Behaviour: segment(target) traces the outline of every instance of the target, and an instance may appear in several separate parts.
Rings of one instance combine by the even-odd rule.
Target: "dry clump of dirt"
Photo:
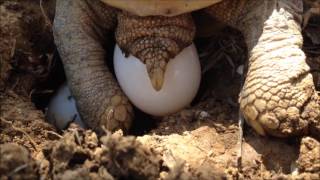
[[[300,147],[300,154],[298,159],[297,162],[300,170],[307,172],[315,173],[320,172],[320,143],[314,139],[313,139],[309,137],[306,137],[302,139]]]
[[[32,159],[27,149],[14,143],[9,143],[5,144],[1,144],[0,147],[0,174],[1,174],[0,178],[3,179],[36,179],[39,177],[38,168],[36,161]]]
[[[16,1],[14,0],[10,1],[2,0],[0,2],[0,15],[1,19],[0,26],[0,58],[0,90],[9,89],[13,90],[16,92],[25,96],[30,96],[39,82],[45,81],[52,65],[52,59],[54,48],[53,38],[50,25],[41,12],[41,9],[39,5],[39,1],[35,0]]]
[[[164,161],[164,165],[176,171],[176,179],[183,179],[185,173],[189,173],[187,177],[206,179],[214,178],[247,179],[266,179],[282,177],[291,178],[297,178],[302,177],[303,172],[308,172],[303,176],[308,177],[318,177],[318,170],[311,172],[304,169],[307,166],[301,161],[296,161],[299,157],[305,160],[310,155],[304,154],[308,151],[299,151],[300,139],[292,139],[264,138],[256,134],[250,129],[245,129],[245,135],[242,147],[242,155],[241,164],[239,164],[238,158],[240,146],[238,142],[239,130],[235,118],[238,111],[234,111],[232,106],[228,105],[221,106],[221,102],[212,103],[215,101],[210,99],[203,102],[189,110],[185,110],[175,115],[175,122],[170,118],[165,119],[159,124],[158,128],[152,131],[149,135],[145,135],[137,138],[143,144],[154,149],[160,154]],[[308,137],[311,141],[312,147],[318,147],[318,141],[312,138]],[[295,167],[300,174],[294,174]],[[163,172],[162,177],[170,176]],[[316,154],[312,159],[319,159]]]
[[[38,152],[33,153],[37,156],[32,159],[28,150],[22,146],[11,143],[2,144],[0,154],[4,157],[0,162],[1,179],[19,178],[34,179],[40,178],[43,179],[115,179],[123,178],[134,179],[155,179],[159,176],[160,166],[160,157],[149,148],[142,146],[142,144],[135,140],[135,137],[124,137],[119,133],[103,136],[99,140],[95,133],[89,130],[75,129],[70,129],[58,140],[49,142]]]
[[[187,108],[178,113],[163,118],[156,123],[156,127],[140,136],[123,136],[121,131],[113,133],[106,132],[100,136],[90,130],[85,130],[73,125],[63,132],[58,131],[45,121],[43,109],[37,109],[31,100],[38,87],[45,81],[56,83],[58,74],[51,76],[53,64],[59,63],[53,57],[54,51],[50,23],[41,10],[38,0],[15,1],[0,0],[0,56],[0,179],[159,179],[280,179],[320,179],[320,142],[312,137],[300,137],[289,139],[283,139],[258,136],[250,127],[244,126],[244,138],[242,144],[242,153],[240,153],[237,96],[239,92],[242,78],[235,70],[243,64],[246,57],[243,43],[238,44],[241,39],[238,32],[219,26],[220,30],[224,28],[220,34],[209,38],[210,44],[203,46],[207,40],[199,38],[196,42],[202,56],[211,61],[202,61],[203,67],[212,66],[205,73],[202,87],[193,107]],[[318,90],[320,89],[319,69],[320,65],[319,47],[317,30],[320,26],[317,20],[311,18],[310,23],[304,31],[305,44],[304,49],[308,56],[308,61],[313,71]],[[54,9],[51,1],[43,1],[43,7],[50,18]],[[211,52],[203,51],[206,49],[215,49]],[[138,126],[141,121],[135,119]]]
[[[316,155],[319,150],[319,142],[309,137],[307,142],[303,138],[301,149],[299,153],[299,140],[287,140],[272,138],[264,138],[257,135],[248,128],[243,144],[242,164],[239,169],[237,159],[239,147],[237,122],[233,119],[236,113],[230,105],[223,105],[219,102],[214,103],[212,98],[191,109],[187,109],[163,120],[159,125],[160,128],[155,129],[147,135],[141,136],[136,138],[132,136],[123,136],[120,132],[99,137],[90,130],[84,130],[77,127],[69,128],[63,135],[55,134],[48,124],[33,116],[28,116],[22,120],[31,123],[19,126],[15,124],[19,128],[23,129],[25,133],[12,130],[11,124],[1,124],[0,129],[4,130],[0,139],[0,143],[14,142],[27,148],[37,165],[33,171],[38,177],[56,179],[85,178],[91,179],[100,178],[154,179],[158,178],[165,179],[193,179],[248,178],[252,179],[284,177],[288,178],[307,177],[317,177],[316,165],[310,168],[310,159],[315,162],[319,159]],[[24,102],[11,98],[5,98],[9,100],[3,102],[7,107],[15,106],[7,102]],[[4,171],[4,177],[9,177],[16,167]],[[291,168],[296,163],[300,174],[294,175]],[[14,116],[6,121],[20,122],[18,117]],[[11,115],[19,114],[20,108],[11,110]],[[33,108],[27,114],[37,114],[38,110]],[[10,109],[4,108],[2,112],[7,113]],[[40,134],[32,134],[38,129]],[[38,148],[32,147],[33,142]],[[181,123],[177,119],[184,119]],[[171,120],[176,117],[176,122]],[[25,171],[17,171],[18,174]],[[3,168],[8,165],[2,164]],[[17,106],[21,108],[28,108],[21,106]],[[9,133],[20,133],[15,135]],[[45,129],[46,125],[50,128]],[[52,133],[44,133],[49,131]],[[8,137],[16,137],[11,139]]]
[[[35,157],[35,153],[40,152],[45,145],[44,143],[59,138],[60,135],[58,134],[53,126],[44,121],[44,117],[43,113],[39,110],[37,110],[29,99],[10,91],[4,93],[0,93],[0,103],[1,105],[0,110],[1,114],[0,119],[0,143],[15,143],[23,146],[27,148],[30,152],[34,152],[31,156]]]
[[[122,178],[145,179],[155,179],[158,177],[160,169],[160,157],[148,148],[143,146],[133,137],[123,137],[120,132],[115,133],[111,135],[106,135],[98,138],[96,134],[89,130],[74,129],[70,128],[59,141],[49,144],[43,151],[44,157],[42,162],[45,162],[43,167],[47,166],[44,170],[46,177],[50,177],[53,179],[76,179],[86,177],[90,179],[104,179]]]

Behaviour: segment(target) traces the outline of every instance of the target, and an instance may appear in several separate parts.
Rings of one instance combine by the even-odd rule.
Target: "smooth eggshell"
[[[165,74],[165,78],[163,86],[161,90],[157,92],[152,86],[145,65],[135,57],[131,55],[127,58],[124,55],[118,46],[116,44],[114,55],[114,68],[117,79],[123,91],[134,105],[146,113],[157,116],[167,115],[178,111],[191,103],[197,92],[200,84],[201,72],[200,64],[197,52],[195,46],[192,44],[174,58],[169,61]]]
[[[68,124],[72,122],[74,122],[81,126],[81,127],[85,127],[84,123],[82,121],[79,113],[78,113],[76,105],[75,100],[72,96],[70,91],[69,88],[66,83],[61,86],[57,92],[50,101],[46,114],[46,117],[49,122],[54,125],[59,129],[61,130],[67,128]]]

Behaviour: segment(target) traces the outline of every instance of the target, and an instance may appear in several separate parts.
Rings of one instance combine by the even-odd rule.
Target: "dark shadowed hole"
[[[76,152],[73,156],[68,163],[68,166],[72,168],[73,167],[77,165],[78,164],[83,164],[89,157],[88,158],[88,154],[83,153],[79,152]]]
[[[146,134],[153,129],[157,127],[157,122],[160,120],[156,120],[158,119],[152,117],[152,116],[145,113],[138,109],[139,108],[134,107],[135,117],[134,121],[130,130],[129,134],[135,135],[137,136]]]
[[[95,165],[90,168],[90,172],[98,172],[99,170],[99,166],[97,165]]]
[[[55,51],[52,58],[52,65],[47,80],[39,83],[32,94],[31,99],[34,104],[35,104],[36,108],[40,109],[44,111],[47,106],[48,105],[50,100],[55,93],[58,89],[65,81],[66,79],[63,67],[61,60],[57,51]]]

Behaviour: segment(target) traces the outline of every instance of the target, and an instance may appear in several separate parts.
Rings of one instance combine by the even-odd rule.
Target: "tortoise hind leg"
[[[310,69],[306,62],[306,58],[304,53],[301,48],[302,43],[301,27],[302,1],[298,0],[270,0],[266,1],[262,0],[242,0],[234,1],[226,0],[221,4],[215,5],[207,9],[207,12],[220,19],[241,30],[244,34],[249,51],[249,65],[247,75],[240,97],[240,108],[246,120],[259,134],[264,135],[269,134],[274,136],[283,137],[307,133],[310,129],[314,135],[319,134],[320,114],[320,110],[319,97],[316,92]],[[227,12],[219,12],[221,9],[227,9]],[[232,7],[230,10],[225,7]]]
[[[56,10],[56,14],[54,22],[54,32],[55,42],[63,62],[67,78],[68,84],[75,99],[79,111],[85,123],[95,130],[101,130],[102,125],[109,130],[115,130],[119,128],[126,130],[129,128],[133,116],[132,108],[126,96],[123,94],[113,76],[107,67],[104,60],[106,56],[103,46],[104,41],[107,36],[106,32],[114,30],[116,23],[116,10],[103,4],[99,1],[73,0],[57,0]]]

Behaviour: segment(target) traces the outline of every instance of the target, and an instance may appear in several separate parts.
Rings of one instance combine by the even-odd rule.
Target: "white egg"
[[[114,55],[114,68],[117,79],[122,89],[133,104],[141,110],[149,114],[157,116],[162,116],[177,112],[191,103],[197,92],[200,84],[201,76],[201,71],[199,59],[195,46],[193,44],[185,49],[173,59],[170,60],[166,68],[164,83],[161,90],[157,91],[153,88],[147,72],[146,67],[139,59],[131,55],[127,58],[125,57],[120,48],[116,44]]]
[[[46,116],[47,120],[52,124],[56,126],[57,128],[61,130],[67,128],[68,124],[72,122],[74,122],[81,126],[81,127],[85,127],[85,126],[81,119],[80,115],[77,110],[74,98],[73,98],[69,89],[69,88],[66,83],[61,86],[57,92],[50,101],[50,102],[47,109]]]

